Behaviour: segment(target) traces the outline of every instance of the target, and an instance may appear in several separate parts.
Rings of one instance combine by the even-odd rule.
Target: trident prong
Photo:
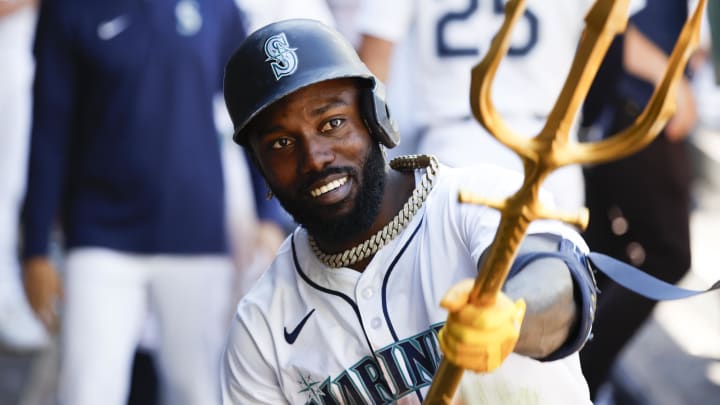
[[[592,143],[569,142],[569,138],[572,122],[614,37],[625,29],[628,19],[628,0],[597,0],[585,18],[586,26],[566,81],[544,127],[538,135],[532,138],[526,138],[513,132],[498,113],[491,100],[492,83],[501,60],[509,48],[510,31],[525,9],[525,0],[510,0],[506,5],[504,22],[484,59],[472,69],[470,101],[474,116],[494,137],[518,154],[523,162],[525,177],[521,188],[514,195],[502,200],[490,200],[462,190],[459,195],[459,202],[484,204],[502,211],[497,232],[470,294],[469,303],[478,306],[488,306],[493,304],[504,283],[521,242],[531,221],[542,218],[562,220],[584,228],[588,221],[587,209],[575,214],[567,214],[542,206],[539,201],[539,188],[544,179],[554,170],[563,165],[599,163],[628,156],[650,143],[662,129],[675,111],[674,95],[675,87],[693,50],[698,46],[702,14],[707,0],[700,0],[692,16],[685,24],[669,60],[662,82],[657,86],[646,108],[631,127],[603,141]],[[463,370],[444,359],[437,370],[425,403],[430,404],[450,404],[462,376]]]
[[[699,43],[703,11],[705,7],[706,0],[701,0],[688,21],[684,26],[669,59],[667,67],[661,82],[655,89],[645,109],[630,127],[603,141],[590,143],[576,143],[569,145],[562,157],[557,160],[562,164],[583,163],[587,164],[600,163],[625,157],[637,152],[651,142],[664,127],[675,111],[675,88],[682,75],[687,62]]]

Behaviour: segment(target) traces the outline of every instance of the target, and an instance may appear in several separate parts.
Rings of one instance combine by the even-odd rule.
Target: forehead
[[[357,96],[360,84],[355,79],[347,78],[323,81],[304,87],[284,97],[273,104],[264,111],[258,118],[267,118],[274,115],[291,111],[298,108],[303,108],[315,107],[340,100],[353,104],[357,101]]]

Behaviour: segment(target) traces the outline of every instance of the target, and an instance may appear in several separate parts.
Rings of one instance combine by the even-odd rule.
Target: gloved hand
[[[505,294],[499,292],[494,305],[486,307],[477,307],[468,303],[469,296],[474,280],[468,279],[457,284],[450,289],[439,304],[450,312],[447,322],[439,334],[440,347],[447,359],[454,364],[460,367],[478,372],[490,372],[500,366],[505,359],[513,350],[517,342],[526,307],[525,301],[520,299],[513,303]]]

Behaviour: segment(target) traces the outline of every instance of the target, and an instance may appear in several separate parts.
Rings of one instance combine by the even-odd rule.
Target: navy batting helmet
[[[399,143],[399,134],[387,107],[383,85],[360,60],[353,47],[337,32],[317,21],[305,19],[294,19],[273,23],[257,30],[246,38],[230,59],[225,68],[224,91],[225,102],[234,126],[234,142],[247,146],[247,126],[258,114],[280,99],[304,87],[326,80],[342,78],[357,78],[366,84],[361,94],[361,114],[369,131],[375,139],[391,149]]]

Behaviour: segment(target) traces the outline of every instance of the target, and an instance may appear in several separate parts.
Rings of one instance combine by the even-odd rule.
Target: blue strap
[[[720,281],[716,282],[713,286],[705,290],[688,290],[660,280],[630,265],[606,255],[594,252],[586,254],[571,242],[556,235],[548,234],[541,234],[547,237],[558,241],[557,251],[539,251],[524,253],[517,256],[508,275],[508,279],[514,276],[525,268],[531,262],[545,258],[554,258],[562,260],[567,266],[573,279],[579,301],[580,319],[577,329],[559,349],[541,361],[551,361],[563,357],[580,349],[591,335],[596,305],[596,294],[598,293],[594,277],[593,270],[600,271],[621,286],[649,299],[660,301],[682,299],[720,289]]]
[[[649,299],[660,301],[682,299],[720,289],[720,281],[716,282],[709,288],[705,290],[688,290],[663,281],[656,278],[643,271],[621,261],[606,255],[595,252],[591,252],[588,257],[593,267],[607,276],[612,280],[623,287]]]

